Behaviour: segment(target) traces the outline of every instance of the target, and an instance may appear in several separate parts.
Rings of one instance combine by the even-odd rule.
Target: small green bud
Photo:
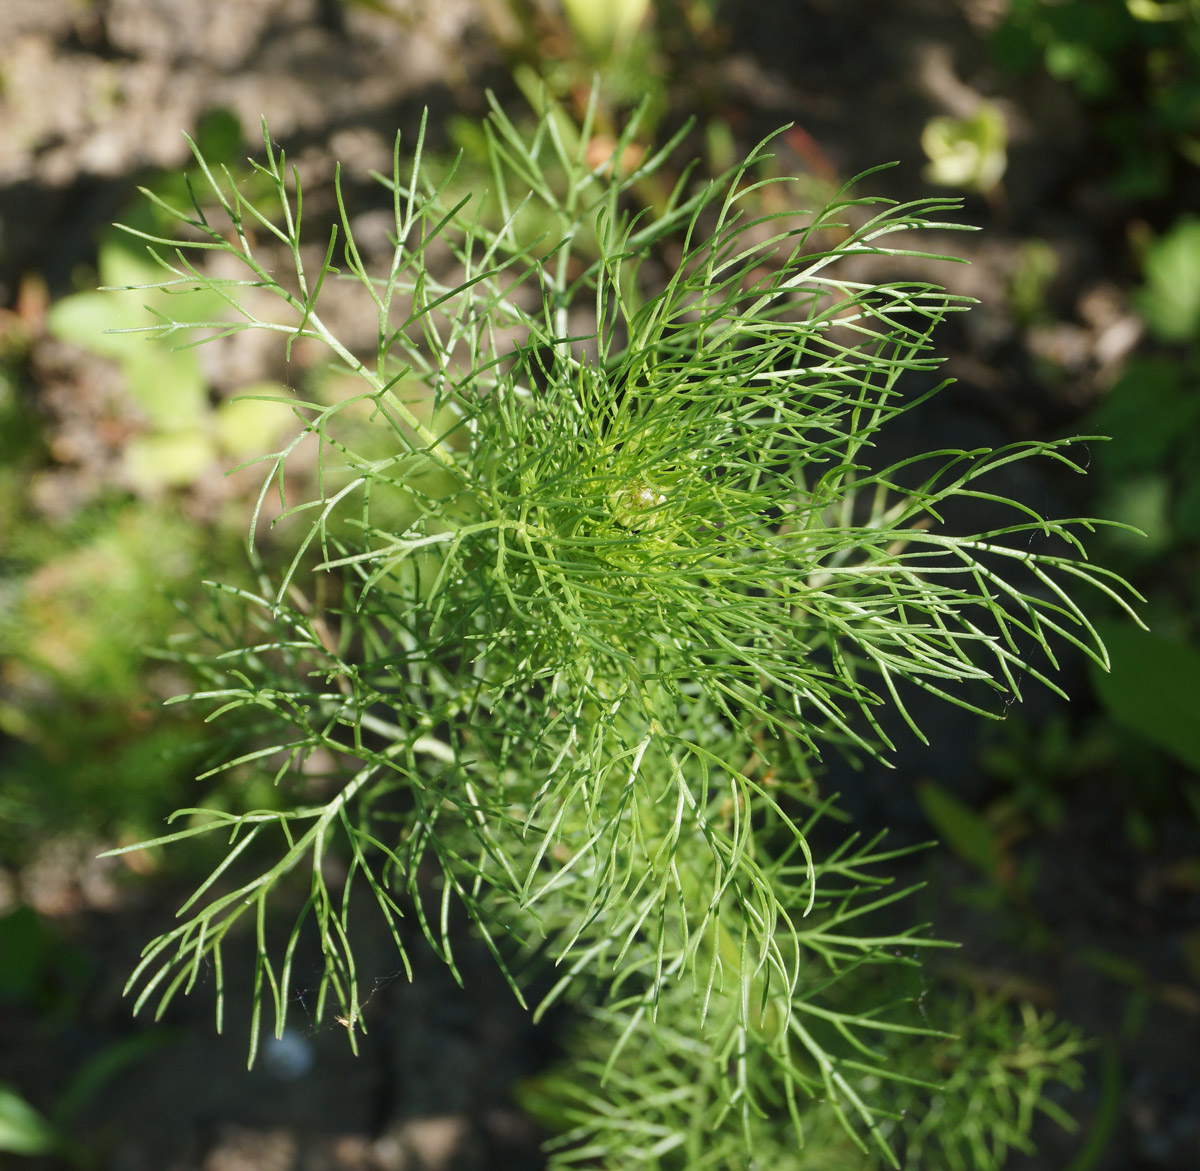
[[[622,527],[631,528],[644,528],[652,519],[644,515],[666,503],[668,497],[654,486],[643,480],[636,480],[628,486],[613,493],[610,498],[610,504],[613,520]]]

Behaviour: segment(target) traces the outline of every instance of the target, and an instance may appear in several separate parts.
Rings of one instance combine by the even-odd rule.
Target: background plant
[[[1006,68],[1020,73],[1041,65],[1054,77],[1072,85],[1097,111],[1109,181],[1117,194],[1129,201],[1162,198],[1175,182],[1188,180],[1200,159],[1200,11],[1194,0],[1166,3],[1159,0],[1068,0],[1064,4],[1039,0],[1014,0],[991,40],[996,59]]]
[[[87,288],[45,304],[46,288],[31,278],[23,292],[23,312],[0,318],[0,645],[6,670],[0,695],[0,732],[9,738],[0,829],[0,854],[17,865],[26,861],[45,833],[96,833],[131,839],[146,835],[175,786],[195,771],[198,724],[179,718],[159,719],[158,706],[177,684],[147,669],[146,649],[164,645],[178,625],[178,601],[195,595],[201,560],[222,577],[240,573],[241,509],[230,519],[222,507],[232,488],[211,482],[215,470],[276,440],[280,416],[255,402],[230,402],[193,351],[113,330],[114,325],[135,328],[156,321],[155,307],[96,291],[93,286],[153,281],[159,271],[131,237],[109,226],[100,242]],[[197,145],[237,176],[241,129],[228,111],[213,111],[197,126]],[[162,198],[186,198],[190,174],[155,175],[149,186]],[[168,227],[155,205],[139,197],[126,218],[148,230]],[[39,404],[29,394],[35,350],[54,383]],[[200,320],[221,310],[225,301],[195,297],[190,309]],[[60,373],[82,358],[88,374],[76,385]],[[280,384],[264,381],[257,389],[277,393]]]

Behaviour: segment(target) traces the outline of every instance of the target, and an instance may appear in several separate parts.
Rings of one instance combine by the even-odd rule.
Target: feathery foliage
[[[889,703],[922,735],[905,699],[913,686],[987,714],[1000,710],[1026,677],[1052,686],[1057,642],[1106,660],[1075,592],[1085,585],[1125,605],[1120,579],[1085,562],[1079,536],[1092,522],[1050,520],[996,493],[994,472],[1035,455],[1074,466],[1062,442],[937,451],[885,465],[876,456],[876,433],[937,389],[932,330],[967,303],[920,279],[852,280],[844,264],[867,257],[928,258],[908,241],[954,207],[941,198],[904,205],[841,194],[823,211],[768,213],[767,145],[716,181],[670,168],[682,136],[643,157],[635,117],[602,163],[588,162],[593,129],[549,108],[527,135],[496,105],[485,128],[492,190],[474,199],[457,172],[424,162],[424,127],[408,167],[397,142],[392,176],[393,249],[378,272],[358,248],[345,207],[313,272],[301,241],[301,188],[268,135],[258,176],[275,192],[275,216],[197,158],[209,183],[174,238],[145,235],[170,291],[217,290],[231,311],[205,334],[260,329],[327,346],[361,387],[350,397],[286,400],[298,421],[294,439],[268,457],[250,548],[270,493],[278,493],[281,530],[297,535],[287,568],[255,593],[217,586],[201,639],[181,653],[206,682],[191,696],[249,739],[226,767],[272,769],[282,794],[278,809],[179,812],[190,821],[157,844],[225,834],[229,851],[181,910],[179,925],[150,944],[130,984],[161,1010],[213,963],[220,1015],[225,940],[244,918],[257,925],[252,1061],[265,1011],[281,1033],[300,934],[315,925],[325,960],[318,1014],[335,1010],[353,1038],[364,1023],[350,912],[354,891],[369,891],[407,964],[408,919],[453,969],[453,920],[464,910],[521,997],[527,966],[552,963],[558,976],[538,1011],[563,997],[589,1005],[610,1047],[583,1068],[560,1161],[603,1158],[613,1166],[746,1166],[764,1118],[785,1114],[800,1135],[811,1098],[825,1102],[855,1141],[895,1163],[885,1085],[914,1079],[891,1071],[892,1043],[937,1032],[889,1007],[888,977],[929,942],[919,928],[866,930],[861,919],[901,898],[877,872],[893,855],[853,838],[824,858],[813,855],[810,831],[829,810],[812,773],[826,748],[884,761],[893,747],[877,715]],[[323,321],[320,295],[333,278],[354,283],[378,325],[374,354],[354,354]],[[273,896],[296,879],[309,890],[283,952],[271,950],[267,925]],[[988,531],[962,536],[943,519],[948,504],[979,501],[998,517]],[[289,467],[300,458],[317,467],[315,492],[293,501]],[[219,277],[202,263],[211,250],[237,261],[241,275]],[[700,1151],[689,1133],[730,1123],[729,1137]],[[249,307],[264,289],[286,310],[278,321]],[[191,320],[163,320],[163,336],[197,329]]]

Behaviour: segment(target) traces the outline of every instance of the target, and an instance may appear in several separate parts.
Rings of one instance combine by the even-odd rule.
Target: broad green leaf
[[[1007,128],[1002,113],[991,103],[984,102],[967,118],[937,117],[929,120],[922,133],[921,144],[931,162],[924,172],[926,180],[936,184],[986,191],[994,187],[1003,176],[1007,162]]]
[[[1096,465],[1108,476],[1119,477],[1132,472],[1161,471],[1164,461],[1175,450],[1200,415],[1200,396],[1188,385],[1186,372],[1177,361],[1165,356],[1135,358],[1089,418],[1089,427],[1098,434],[1111,436],[1112,440],[1095,448]]]
[[[139,489],[152,492],[171,487],[182,487],[193,483],[209,465],[215,456],[215,446],[209,435],[199,430],[183,431],[139,436],[130,441],[125,450],[125,465],[130,478]]]
[[[1114,530],[1111,541],[1137,559],[1146,560],[1158,555],[1170,545],[1173,537],[1170,514],[1171,502],[1171,486],[1166,475],[1160,472],[1134,476],[1128,476],[1115,482],[1103,496],[1104,512],[1113,519],[1137,531]]]
[[[1161,237],[1148,249],[1145,260],[1146,286],[1134,301],[1151,331],[1163,341],[1184,341],[1194,337],[1200,327],[1200,220],[1185,216],[1167,233]]]
[[[1097,624],[1111,657],[1111,673],[1094,670],[1094,687],[1115,721],[1191,766],[1200,770],[1200,654],[1192,647],[1125,624]]]
[[[931,781],[925,781],[917,786],[917,796],[925,815],[945,845],[989,877],[996,875],[999,862],[999,853],[994,832],[985,819],[947,790]]]
[[[138,307],[146,324],[154,320],[141,306],[150,305],[177,320],[197,322],[224,318],[229,315],[229,304],[216,292],[199,281],[182,296],[177,292],[160,291],[154,288],[139,288],[135,286],[151,286],[170,278],[170,274],[147,256],[131,251],[127,240],[115,233],[101,244],[98,259],[98,267],[101,284],[110,290],[124,290],[104,294]],[[125,292],[124,286],[135,287]]]
[[[129,298],[103,292],[84,292],[63,298],[50,307],[47,316],[47,326],[53,336],[106,357],[121,360],[146,343],[144,335],[117,332],[124,329],[134,329],[148,323],[144,310]]]
[[[44,1117],[10,1087],[0,1083],[0,1150],[23,1155],[44,1155],[52,1152],[60,1146],[60,1138]]]
[[[170,350],[164,344],[139,337],[140,349],[126,356],[123,365],[132,392],[154,428],[169,431],[177,431],[201,425],[208,415],[207,385],[192,350]]]
[[[563,5],[572,31],[593,52],[605,54],[615,51],[629,42],[644,19],[649,8],[649,0],[606,0],[602,3],[595,0],[563,0]]]
[[[220,403],[215,412],[218,441],[223,451],[234,457],[243,458],[269,451],[294,422],[294,416],[284,401],[266,401],[261,395],[283,400],[288,392],[280,383],[260,383],[242,389],[237,398]]]
[[[196,425],[207,413],[207,385],[193,350],[176,348],[145,330],[162,324],[150,309],[176,316],[185,321],[202,321],[227,317],[229,307],[210,290],[179,298],[155,289],[136,289],[124,292],[100,291],[79,293],[59,300],[48,312],[48,325],[52,335],[119,362],[133,395],[153,428],[176,430]],[[99,267],[101,278],[106,285],[143,285],[162,280],[165,274],[159,266],[130,254],[127,249],[111,244],[101,248]]]

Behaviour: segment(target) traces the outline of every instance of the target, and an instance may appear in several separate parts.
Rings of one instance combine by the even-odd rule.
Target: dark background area
[[[363,969],[378,974],[358,1059],[337,1025],[311,1026],[310,989],[298,978],[293,1030],[246,1073],[244,1005],[232,990],[224,1036],[216,1036],[206,993],[176,1004],[163,1024],[132,1018],[121,988],[143,943],[171,919],[189,880],[155,856],[97,860],[103,848],[157,834],[167,812],[205,796],[192,780],[210,747],[202,725],[160,710],[182,680],[142,649],[164,644],[198,578],[243,573],[239,540],[254,479],[220,474],[245,456],[225,404],[245,386],[303,380],[306,370],[254,335],[161,366],[99,331],[117,324],[91,296],[98,283],[128,283],[132,252],[109,227],[139,216],[138,184],[168,193],[189,158],[182,130],[233,165],[260,146],[263,117],[310,187],[314,225],[332,212],[319,193],[340,159],[352,214],[365,239],[382,196],[368,172],[389,169],[392,138],[429,111],[429,151],[452,154],[493,90],[515,112],[539,77],[570,106],[598,74],[613,119],[646,94],[660,138],[694,116],[686,147],[714,171],[784,124],[778,163],[820,197],[874,165],[896,161],[860,189],[904,200],[958,190],[974,233],[929,233],[928,247],[970,262],[930,267],[937,280],[980,303],[939,335],[952,386],[893,437],[899,446],[970,446],[1073,433],[1113,435],[1083,448],[1087,478],[1047,472],[1007,487],[1039,509],[1122,520],[1148,535],[1098,534],[1092,552],[1144,592],[1151,635],[1116,627],[1113,675],[1103,679],[1080,657],[1062,661],[1069,704],[1035,687],[995,725],[944,706],[927,712],[928,749],[899,728],[897,767],[831,776],[863,829],[888,828],[897,844],[942,840],[910,863],[920,917],[963,948],[936,963],[965,988],[1020,997],[1078,1024],[1094,1042],[1082,1091],[1061,1097],[1079,1129],[1039,1128],[1040,1153],[1013,1155],[1015,1171],[1200,1168],[1200,573],[1200,221],[1200,12],[1195,5],[1113,0],[767,0],[751,4],[657,0],[620,53],[590,42],[555,0],[212,0],[0,0],[0,891],[0,1121],[22,1102],[50,1120],[69,1145],[41,1164],[137,1171],[512,1169],[540,1167],[538,1130],[514,1105],[514,1088],[555,1054],[555,1022],[533,1029],[483,954],[464,960],[464,990],[428,955],[409,984],[385,935],[363,941]]]

